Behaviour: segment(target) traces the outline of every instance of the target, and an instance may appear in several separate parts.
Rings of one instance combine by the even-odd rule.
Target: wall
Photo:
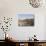
[[[45,6],[43,5],[43,7],[40,7],[40,8],[34,8],[29,5],[29,1],[28,0],[0,0],[0,17],[6,16],[6,17],[13,17],[12,27],[11,28],[10,31],[7,32],[10,34],[10,37],[13,37],[15,39],[16,38],[17,40],[27,40],[29,37],[31,37],[35,34],[37,35],[37,37],[39,40],[44,40],[45,39],[45,35],[46,33],[45,33],[45,28],[44,27],[45,27],[45,15],[46,15],[46,8],[44,8]],[[16,25],[17,21],[16,20],[17,20],[16,15],[17,13],[31,13],[35,15],[35,26],[34,27],[19,27]],[[3,38],[4,39],[2,36],[0,36],[0,39],[2,39]],[[1,32],[0,35],[2,35],[1,33],[4,33],[2,31],[0,31]],[[11,36],[11,35],[13,35]],[[45,33],[45,34],[44,34]]]

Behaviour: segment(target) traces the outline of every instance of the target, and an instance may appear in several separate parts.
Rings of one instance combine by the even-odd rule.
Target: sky
[[[32,14],[18,14],[18,19],[30,19],[34,18],[34,15]]]

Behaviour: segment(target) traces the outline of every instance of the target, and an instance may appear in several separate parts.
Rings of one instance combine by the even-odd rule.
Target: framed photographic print
[[[34,18],[35,18],[33,14],[19,14],[17,15],[18,17],[18,26],[34,26]]]

